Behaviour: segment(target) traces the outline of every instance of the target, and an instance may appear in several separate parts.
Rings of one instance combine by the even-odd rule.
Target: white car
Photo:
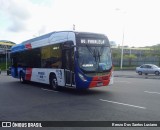
[[[145,75],[149,74],[153,74],[158,75],[160,74],[160,68],[157,66],[153,64],[144,64],[139,67],[136,67],[136,72],[140,75],[145,74]]]

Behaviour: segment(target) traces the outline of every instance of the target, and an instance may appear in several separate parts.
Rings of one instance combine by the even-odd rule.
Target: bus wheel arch
[[[56,75],[55,73],[50,73],[49,80],[50,85],[51,89],[56,90],[60,89],[59,88]]]

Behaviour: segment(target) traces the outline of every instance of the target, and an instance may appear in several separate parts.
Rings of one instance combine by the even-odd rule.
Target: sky
[[[8,40],[14,42],[18,44],[26,40],[54,31],[73,30],[73,25],[75,25],[75,30],[78,31],[102,33],[108,36],[109,40],[114,42],[118,45],[122,45],[122,41],[124,46],[137,47],[141,47],[155,45],[160,43],[160,6],[160,0],[0,0],[0,40]],[[122,38],[124,33],[124,39]]]

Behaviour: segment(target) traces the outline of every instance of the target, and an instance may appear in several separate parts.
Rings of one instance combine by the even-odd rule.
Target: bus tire
[[[51,89],[56,90],[56,92],[59,88],[57,81],[57,79],[55,75],[56,74],[51,74],[50,77],[50,85]]]
[[[26,80],[24,79],[24,75],[22,71],[20,73],[20,82],[22,83],[26,83]]]

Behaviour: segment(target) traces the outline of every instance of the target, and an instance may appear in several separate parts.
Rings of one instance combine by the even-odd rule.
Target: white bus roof
[[[27,46],[28,47],[35,48],[48,45],[51,44],[60,42],[64,42],[68,40],[72,40],[75,39],[75,35],[80,35],[85,36],[86,34],[89,35],[98,35],[104,37],[106,36],[103,34],[96,33],[84,32],[67,31],[58,31],[56,32],[51,32],[47,34],[34,38],[27,40],[23,42],[12,47],[11,52],[15,52],[25,50]],[[75,42],[74,40],[73,42]]]

